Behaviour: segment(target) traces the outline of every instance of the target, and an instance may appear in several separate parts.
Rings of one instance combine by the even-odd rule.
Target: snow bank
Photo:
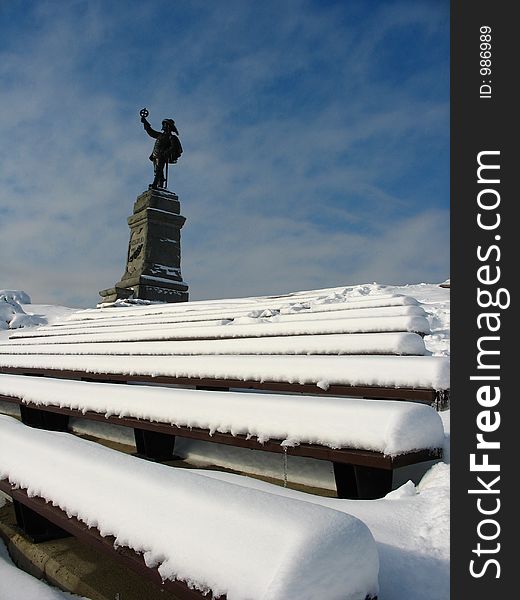
[[[28,490],[29,495],[43,497],[88,525],[97,528],[103,536],[114,535],[117,543],[143,553],[148,566],[157,566],[163,578],[182,580],[203,591],[210,589],[217,595],[226,593],[228,600],[286,600],[291,597],[306,600],[362,600],[377,593],[378,558],[374,540],[367,527],[359,520],[341,512],[185,471],[143,461],[66,434],[31,429],[8,417],[0,417],[0,477]]]
[[[6,290],[0,289],[0,298],[4,298],[7,300],[13,301],[22,304],[31,304],[31,298],[26,292],[18,290]]]
[[[450,356],[450,290],[446,288],[441,287],[437,284],[431,284],[421,283],[402,286],[387,286],[385,289],[389,292],[404,294],[413,297],[425,311],[430,324],[431,332],[425,336],[424,341],[427,349],[437,356]]]
[[[32,327],[42,323],[42,319],[32,315],[28,315],[23,309],[21,304],[30,304],[30,298],[24,291],[0,290],[0,330],[15,329],[25,327]]]
[[[37,404],[58,406],[84,412],[92,411],[110,416],[131,417],[216,432],[255,437],[262,443],[270,439],[281,440],[289,447],[303,443],[324,445],[333,448],[350,448],[372,450],[395,456],[409,451],[443,447],[444,433],[441,419],[433,408],[420,404],[395,401],[303,396],[194,390],[73,381],[11,375],[0,375],[0,393]]]
[[[425,388],[439,390],[449,389],[449,359],[445,357],[415,356],[283,356],[234,356],[139,356],[0,355],[0,366],[5,367],[84,371],[89,373],[151,376],[155,377],[164,376],[175,378],[214,379],[267,382],[281,382],[316,385],[322,389],[327,389],[332,385]]]

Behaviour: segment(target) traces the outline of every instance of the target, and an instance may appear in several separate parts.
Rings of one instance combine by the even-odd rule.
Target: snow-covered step
[[[180,339],[207,339],[282,336],[336,334],[391,332],[411,332],[426,334],[430,332],[429,321],[423,316],[403,316],[375,317],[310,321],[258,323],[234,323],[203,326],[199,323],[195,325],[185,324],[161,324],[149,325],[144,329],[134,329],[131,325],[114,327],[82,333],[51,335],[47,332],[41,333],[37,330],[12,334],[11,339],[34,338],[40,343],[111,342]]]
[[[225,392],[111,384],[0,374],[0,396],[16,398],[23,402],[42,407],[53,406],[85,413],[90,411],[107,416],[127,417],[176,426],[207,430],[211,434],[218,432],[255,438],[262,443],[275,440],[289,446],[304,444],[315,444],[332,448],[360,449],[395,456],[414,451],[441,448],[444,440],[444,433],[441,419],[435,410],[423,404],[328,397],[318,399],[310,396]]]
[[[302,600],[365,600],[376,596],[378,591],[378,556],[374,540],[368,528],[359,520],[344,513],[313,504],[283,497],[193,473],[143,461],[67,434],[29,429],[12,418],[0,416],[0,478],[4,490],[14,486],[28,491],[25,501],[31,506],[31,496],[46,499],[49,511],[74,517],[92,529],[91,535],[114,536],[117,545],[127,547],[144,557],[151,570],[157,568],[162,578],[168,582],[181,581],[200,591],[226,595],[227,600],[286,600],[293,597]]]
[[[54,371],[75,371],[94,374],[109,374],[193,379],[195,385],[197,380],[221,380],[294,383],[315,385],[324,390],[333,385],[349,386],[368,386],[394,388],[419,388],[437,390],[449,390],[449,361],[448,357],[422,356],[301,356],[253,356],[249,355],[229,356],[136,356],[0,355],[0,368],[35,369]]]

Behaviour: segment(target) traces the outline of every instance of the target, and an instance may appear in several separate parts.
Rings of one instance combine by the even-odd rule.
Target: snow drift
[[[0,290],[0,330],[15,329],[25,327],[33,327],[43,322],[40,318],[32,315],[28,315],[20,304],[31,304],[31,299],[25,292],[16,290]]]

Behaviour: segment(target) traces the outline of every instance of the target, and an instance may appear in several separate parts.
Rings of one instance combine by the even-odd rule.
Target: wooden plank
[[[96,528],[90,528],[85,524],[74,517],[68,517],[66,513],[59,508],[38,497],[29,497],[25,489],[16,489],[5,479],[0,481],[0,490],[7,494],[17,501],[21,503],[91,547],[118,560],[126,568],[131,569],[138,574],[148,579],[158,586],[158,594],[162,588],[170,591],[181,600],[210,600],[214,595],[208,596],[190,588],[184,582],[167,580],[163,582],[157,569],[147,567],[142,556],[129,548],[121,546],[114,548],[115,537],[111,536],[103,537]],[[219,596],[219,600],[225,600],[226,596]]]
[[[272,336],[261,338],[237,338],[206,340],[191,340],[108,342],[45,343],[40,343],[40,338],[13,340],[5,344],[0,343],[0,355],[90,355],[169,356],[228,355],[354,355],[421,356],[428,355],[423,339],[420,335],[409,332],[384,332],[378,333],[306,335],[290,336]]]
[[[287,447],[282,445],[280,440],[270,440],[262,444],[253,438],[248,438],[244,435],[235,435],[215,432],[211,436],[208,430],[178,426],[128,417],[121,418],[116,416],[105,417],[105,415],[91,411],[84,412],[56,406],[22,402],[19,398],[4,395],[0,395],[0,400],[8,401],[35,409],[45,411],[138,429],[152,431],[204,441],[223,444],[245,448],[317,459],[360,466],[389,470],[417,463],[441,458],[442,454],[440,449],[415,451],[396,456],[387,456],[380,452],[345,448],[337,449],[311,444],[303,444]]]
[[[217,379],[179,378],[164,376],[138,375],[125,375],[114,373],[90,372],[53,369],[21,367],[9,367],[1,366],[0,373],[39,376],[47,376],[57,378],[106,382],[117,382],[130,383],[135,382],[192,387],[205,387],[265,390],[274,392],[299,393],[316,396],[345,396],[375,399],[383,399],[411,401],[434,405],[438,395],[436,390],[424,388],[397,388],[366,386],[330,385],[326,390],[319,388],[314,384],[304,384],[281,382],[263,382],[247,380]]]

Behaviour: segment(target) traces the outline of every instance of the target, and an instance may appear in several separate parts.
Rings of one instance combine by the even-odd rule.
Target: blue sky
[[[158,128],[163,117],[175,118],[185,150],[169,187],[179,195],[187,221],[182,233],[182,270],[193,299],[267,294],[369,282],[398,284],[441,281],[449,276],[449,4],[447,0],[383,1],[254,0],[54,1],[0,0],[0,288],[23,289],[37,302],[91,307],[98,299],[97,290],[112,286],[124,272],[129,232],[126,222],[134,201],[153,178],[148,158],[152,143],[139,123],[138,110],[147,105],[152,125]]]

